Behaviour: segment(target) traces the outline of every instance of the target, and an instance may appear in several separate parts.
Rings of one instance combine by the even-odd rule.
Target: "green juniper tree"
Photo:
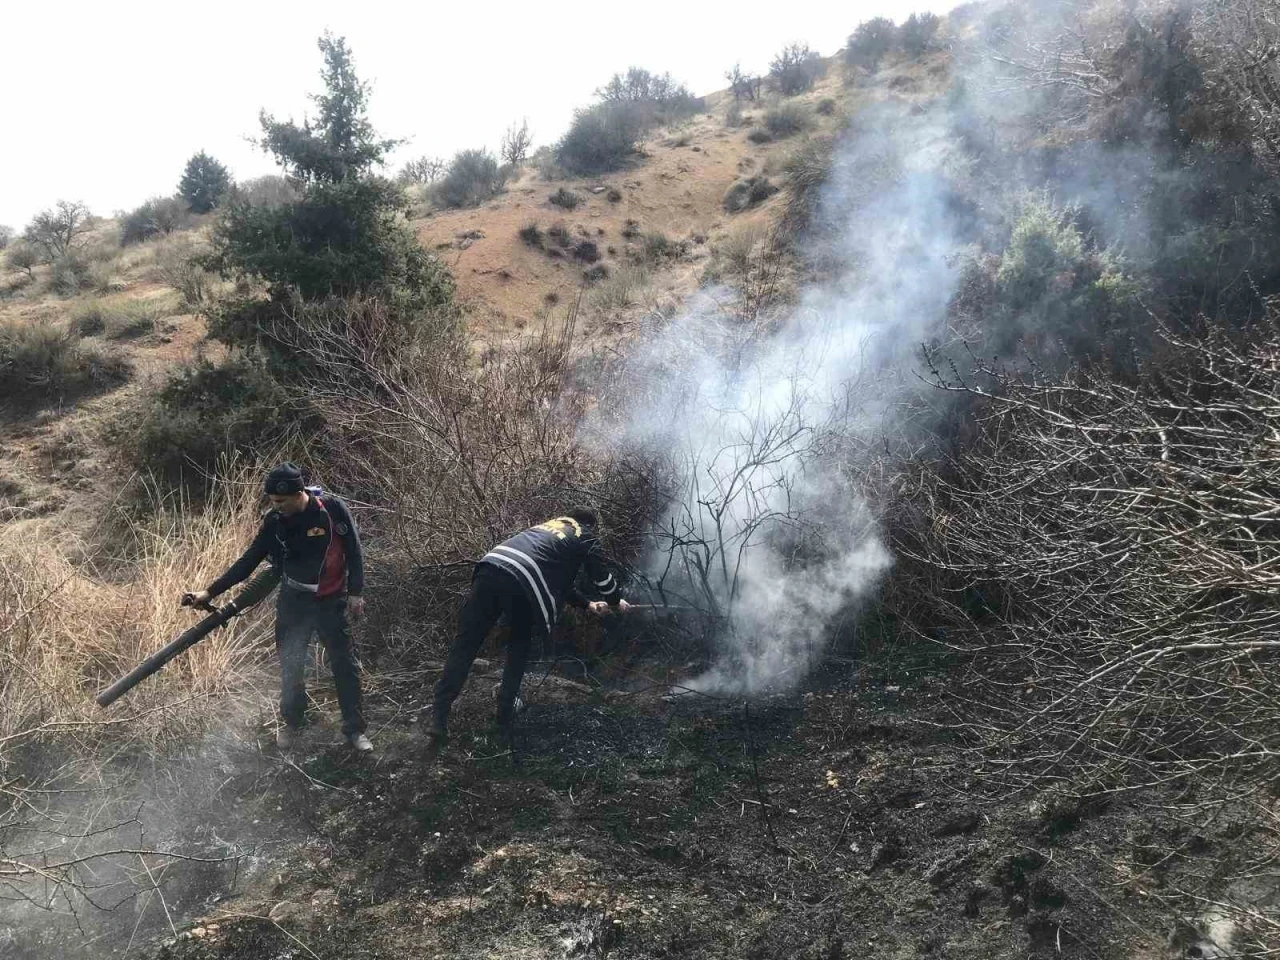
[[[279,337],[264,339],[261,332],[274,324],[305,324],[310,308],[332,319],[335,298],[365,302],[376,299],[406,337],[425,333],[424,321],[453,317],[453,281],[444,266],[421,247],[406,222],[407,202],[401,187],[373,172],[399,141],[377,137],[368,118],[369,85],[358,78],[346,40],[326,34],[318,41],[325,65],[322,74],[325,92],[313,96],[317,116],[300,124],[261,112],[262,148],[273,155],[300,194],[296,199],[273,206],[255,206],[233,198],[215,229],[209,266],[225,277],[249,281],[265,293],[226,300],[215,310],[210,332],[231,345],[264,347],[280,361]]]
[[[230,189],[231,181],[227,168],[202,150],[191,157],[187,164],[179,185],[179,194],[186,202],[191,211],[198,214],[204,214],[212,210],[222,202]]]

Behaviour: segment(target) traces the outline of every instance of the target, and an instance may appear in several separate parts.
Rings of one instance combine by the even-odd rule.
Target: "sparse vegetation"
[[[640,302],[649,283],[650,273],[644,265],[637,263],[630,263],[613,270],[607,278],[603,278],[595,283],[590,293],[590,304],[598,312],[607,316],[615,316],[630,307]]]
[[[820,99],[815,107],[816,114],[823,116],[830,116],[834,115],[837,105],[835,99],[829,97]]]
[[[619,203],[623,198],[622,192],[613,187],[609,187],[606,193],[606,199],[611,203]]]
[[[771,61],[769,73],[770,79],[776,89],[784,96],[793,96],[806,91],[811,88],[824,71],[823,61],[817,53],[809,48],[807,44],[796,42],[784,47]]]
[[[686,240],[674,240],[662,232],[654,230],[644,234],[640,244],[634,255],[635,262],[652,267],[666,262],[680,259],[688,255],[690,243]]]
[[[186,203],[189,210],[197,215],[210,212],[223,202],[231,188],[231,177],[226,167],[202,150],[190,158],[183,172],[178,189],[178,194]]]
[[[217,279],[202,266],[209,255],[206,249],[185,238],[175,238],[169,242],[158,247],[155,252],[155,275],[163,282],[177,291],[188,309],[199,312],[210,303]]]
[[[88,258],[78,251],[71,251],[50,263],[49,282],[49,289],[60,296],[67,297],[72,296],[92,282],[92,265]]]
[[[747,135],[748,141],[754,144],[761,145],[767,143],[772,142],[773,137],[768,130],[761,128],[754,128]]]
[[[658,75],[641,68],[631,67],[625,74],[617,73],[602,87],[595,92],[602,103],[630,103],[652,110],[654,122],[667,122],[697,111],[699,105],[685,85],[674,80],[669,73]]]
[[[142,336],[154,332],[159,321],[179,312],[179,305],[170,297],[141,299],[115,297],[92,301],[79,307],[72,315],[71,327],[80,337],[101,336],[107,339],[120,340]]]
[[[496,159],[482,149],[463,150],[456,154],[446,171],[431,193],[438,204],[446,207],[459,208],[479,205],[500,193],[505,184],[506,178]]]
[[[758,205],[779,192],[780,188],[774,184],[766,176],[758,175],[735,182],[724,195],[722,205],[726,212],[736,213]]]
[[[547,235],[549,239],[561,247],[567,248],[572,246],[574,242],[573,236],[566,224],[562,221],[558,221],[551,226],[547,231]]]
[[[624,74],[617,74],[596,93],[601,102],[577,112],[570,128],[556,147],[556,160],[561,167],[575,175],[594,175],[619,169],[633,157],[639,140],[657,124],[675,122],[698,111],[703,105],[668,74],[657,75],[639,68],[631,68]]]
[[[553,205],[560,207],[566,210],[574,210],[583,201],[580,195],[563,187],[561,187],[549,196],[549,202]]]
[[[776,139],[788,137],[805,131],[812,125],[812,115],[810,109],[802,104],[791,102],[784,102],[766,111],[764,118],[764,124],[770,135]]]
[[[523,226],[518,232],[519,239],[528,246],[535,249],[543,249],[545,241],[545,236],[539,225],[536,221],[530,221]]]
[[[126,359],[114,351],[82,342],[66,328],[50,322],[28,322],[0,320],[0,404],[60,401],[84,393],[117,386],[128,379],[132,369]]]
[[[594,241],[584,239],[577,242],[573,248],[573,253],[574,259],[590,264],[597,262],[600,258],[600,254],[597,246]]]
[[[13,241],[16,235],[16,231],[8,225],[0,224],[0,251],[5,250]]]

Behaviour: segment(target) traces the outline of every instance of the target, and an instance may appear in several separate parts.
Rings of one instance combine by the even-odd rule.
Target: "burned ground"
[[[474,677],[457,709],[454,739],[436,764],[426,763],[423,743],[399,717],[375,731],[379,752],[367,763],[335,746],[316,750],[255,795],[271,816],[308,836],[294,857],[274,865],[272,882],[245,885],[196,926],[157,949],[164,960],[282,957],[855,957],[1195,957],[1197,934],[1175,924],[1167,896],[1184,877],[1223,861],[1246,839],[1226,818],[1202,832],[1127,802],[1099,803],[1063,814],[1040,798],[1012,794],[979,801],[942,676],[831,664],[804,691],[750,702],[595,689],[548,675],[508,743],[489,727],[494,675]],[[421,678],[403,678],[402,704],[421,694]]]

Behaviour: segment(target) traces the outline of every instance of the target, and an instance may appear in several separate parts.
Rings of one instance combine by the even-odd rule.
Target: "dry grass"
[[[125,541],[132,575],[123,583],[108,582],[100,573],[114,571],[121,561],[77,564],[69,557],[90,552],[83,543],[58,541],[60,522],[28,521],[0,528],[0,738],[0,772],[5,768],[5,743],[63,732],[91,734],[99,721],[167,705],[164,723],[125,724],[122,731],[133,741],[152,745],[187,733],[202,720],[200,700],[227,690],[256,652],[259,617],[251,615],[210,636],[139,687],[109,713],[98,710],[92,699],[100,687],[122,674],[194,622],[193,614],[177,605],[181,592],[207,584],[242,550],[257,523],[256,487],[236,481],[219,483],[209,510],[187,515],[178,504],[159,504],[152,521],[126,523],[113,542]]]

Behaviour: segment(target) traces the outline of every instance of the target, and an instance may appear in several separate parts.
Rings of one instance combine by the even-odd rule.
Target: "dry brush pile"
[[[1083,792],[1197,784],[1255,783],[1272,779],[1280,712],[1275,666],[1280,644],[1280,552],[1280,349],[1274,339],[1185,338],[1166,333],[1163,356],[1131,383],[1089,371],[1059,381],[982,366],[972,378],[940,377],[942,387],[968,396],[982,434],[973,446],[924,483],[915,505],[909,552],[915,562],[946,575],[956,603],[936,618],[948,642],[967,651],[993,717],[982,736],[1006,789],[1038,778],[1062,781]]]

